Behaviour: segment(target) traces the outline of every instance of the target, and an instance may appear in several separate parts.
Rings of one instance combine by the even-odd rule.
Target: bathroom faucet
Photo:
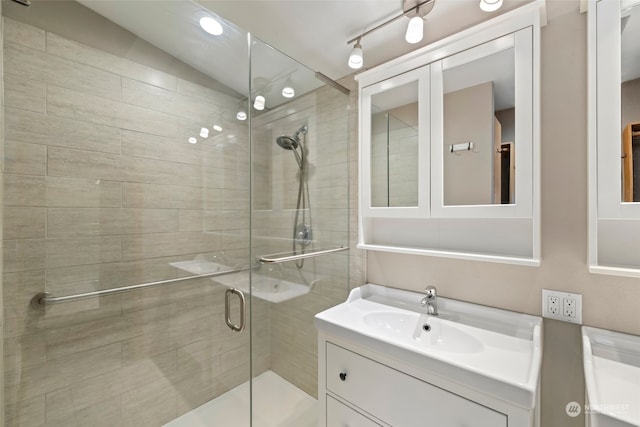
[[[438,316],[437,299],[437,289],[433,286],[427,286],[425,290],[426,294],[421,301],[421,307],[427,307],[427,314],[429,315]]]

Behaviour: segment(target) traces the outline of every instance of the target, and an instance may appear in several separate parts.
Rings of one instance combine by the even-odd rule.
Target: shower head
[[[298,137],[294,138],[284,135],[277,137],[276,141],[279,146],[284,149],[289,150],[294,150],[299,146]]]

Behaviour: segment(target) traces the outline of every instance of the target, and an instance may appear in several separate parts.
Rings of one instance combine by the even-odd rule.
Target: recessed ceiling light
[[[213,126],[213,129],[218,132],[222,132],[223,128],[219,125],[218,126],[217,124]]]
[[[210,16],[204,16],[200,18],[199,23],[203,30],[212,35],[221,35],[223,32],[223,28],[221,24],[217,20]]]
[[[202,127],[200,131],[200,136],[204,138],[207,138],[209,135],[209,130],[210,129]]]
[[[239,111],[238,110],[236,117],[238,120],[243,121],[247,119],[247,113],[243,110]]]
[[[188,142],[192,144],[196,144],[197,143],[197,139],[194,137],[189,137],[188,140]]]

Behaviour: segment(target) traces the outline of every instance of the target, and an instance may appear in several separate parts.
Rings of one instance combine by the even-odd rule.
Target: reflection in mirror
[[[409,83],[372,96],[371,139],[371,207],[414,207],[418,205],[418,81]]]
[[[640,202],[640,58],[640,5],[621,11],[621,69],[622,151],[622,201],[627,202]]]
[[[515,62],[514,49],[510,48],[443,71],[444,110],[444,150],[443,159],[444,205],[482,205],[515,203]]]

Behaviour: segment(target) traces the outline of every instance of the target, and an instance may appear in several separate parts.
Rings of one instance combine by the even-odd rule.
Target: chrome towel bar
[[[299,254],[292,255],[280,254],[266,255],[260,258],[260,263],[280,263],[315,257],[327,254],[349,250],[349,246],[340,246],[340,247],[328,249],[321,250]]]
[[[171,284],[184,281],[202,278],[213,277],[251,270],[248,266],[245,268],[227,270],[210,273],[164,280],[159,281],[108,289],[89,292],[72,295],[62,296],[54,296],[47,292],[42,292],[35,295],[31,300],[31,306],[35,308],[42,308],[49,305],[75,301],[96,297],[112,295],[127,292],[144,289],[167,284]]]

